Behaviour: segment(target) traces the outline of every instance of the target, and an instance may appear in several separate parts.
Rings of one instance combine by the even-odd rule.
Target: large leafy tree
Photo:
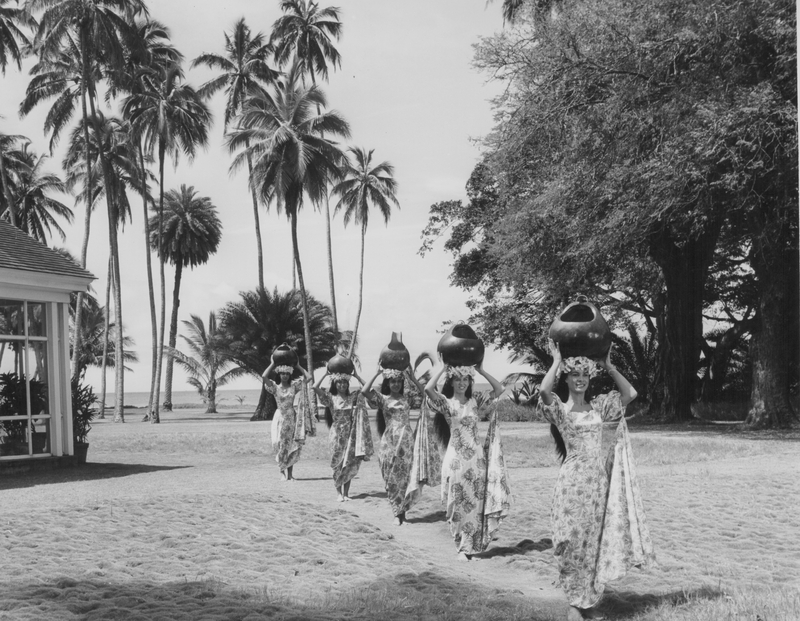
[[[13,186],[15,177],[21,174],[26,166],[20,158],[20,145],[29,139],[22,135],[0,134],[0,184],[2,188],[2,204],[0,204],[0,216],[7,218],[15,227],[17,223],[17,212]]]
[[[208,140],[208,133],[212,119],[211,112],[193,87],[183,81],[183,73],[180,65],[175,63],[164,66],[157,65],[139,75],[140,87],[124,100],[123,113],[132,126],[134,135],[141,137],[147,152],[156,152],[158,164],[159,193],[158,210],[158,248],[162,245],[163,230],[161,226],[164,200],[164,167],[167,155],[176,161],[182,151],[191,160],[199,147],[206,147]],[[166,308],[165,257],[160,256],[160,304],[159,335],[156,355],[155,393],[151,402],[150,420],[155,423],[159,422],[159,399],[164,340]]]
[[[337,145],[323,135],[349,137],[349,124],[337,113],[332,111],[316,114],[316,107],[325,108],[327,99],[317,86],[303,86],[301,67],[295,62],[272,96],[261,95],[251,98],[242,116],[241,129],[229,134],[228,143],[232,151],[250,145],[234,159],[233,167],[241,166],[248,156],[252,157],[253,167],[250,182],[267,205],[274,196],[278,210],[284,212],[290,220],[294,261],[297,271],[303,311],[306,321],[305,340],[309,365],[313,367],[313,347],[306,292],[300,256],[297,226],[297,217],[306,196],[314,204],[319,204],[327,194],[327,181],[340,173],[338,167],[343,155]]]
[[[273,349],[284,342],[296,346],[301,357],[301,365],[308,369],[308,360],[303,360],[304,348],[303,337],[305,326],[303,304],[299,291],[295,289],[287,292],[269,291],[260,288],[254,291],[241,292],[239,300],[229,303],[220,311],[221,329],[228,335],[232,359],[256,380],[260,380],[262,372],[269,366]],[[313,349],[318,355],[318,363],[313,363],[315,367],[323,366],[328,359],[335,354],[338,335],[333,328],[330,308],[308,295],[307,306]],[[275,400],[262,386],[262,392],[252,420],[271,419],[276,407]]]
[[[26,8],[18,6],[18,2],[14,0],[15,7],[10,6],[13,0],[0,0],[0,70],[4,75],[10,62],[16,63],[18,69],[21,69],[21,62],[24,55],[24,46],[30,43],[25,29],[36,27],[36,23]]]
[[[372,159],[373,150],[368,151],[356,147],[348,149],[352,158],[347,159],[343,168],[343,178],[333,189],[333,194],[340,196],[334,212],[342,211],[345,226],[352,221],[361,228],[361,244],[359,290],[359,301],[353,333],[357,337],[363,301],[364,259],[366,233],[369,221],[370,208],[376,209],[388,225],[393,205],[400,208],[396,197],[397,187],[393,166],[385,161],[373,166]],[[348,355],[352,356],[356,342],[353,338]]]
[[[658,4],[582,1],[560,2],[554,14],[547,3],[515,28],[481,42],[476,55],[477,64],[508,81],[508,88],[498,103],[498,125],[489,139],[486,161],[496,183],[491,216],[483,220],[477,248],[465,249],[463,267],[472,262],[480,294],[508,326],[514,320],[499,307],[508,298],[511,306],[551,304],[555,307],[570,292],[600,292],[642,309],[644,320],[659,323],[659,353],[654,410],[664,416],[687,419],[698,388],[698,370],[703,343],[704,289],[725,222],[751,223],[772,210],[787,217],[774,219],[782,253],[796,254],[792,233],[792,201],[784,189],[796,187],[796,77],[793,7],[787,2],[717,2],[689,11],[667,0]],[[763,309],[762,320],[769,321],[770,310]]]
[[[279,67],[298,62],[304,81],[307,75],[315,86],[317,74],[327,82],[330,68],[334,69],[341,64],[341,57],[333,42],[341,36],[342,24],[339,18],[339,9],[335,7],[320,7],[318,3],[311,0],[281,0],[280,7],[284,14],[273,23],[272,42]],[[338,331],[338,319],[336,305],[330,224],[330,212],[327,188],[324,198],[329,282],[334,326]],[[321,113],[319,104],[316,113]]]
[[[236,22],[230,35],[225,33],[225,54],[203,53],[192,62],[192,67],[204,65],[221,73],[210,80],[198,90],[201,97],[209,97],[224,88],[226,98],[225,102],[224,129],[226,130],[235,117],[240,114],[247,99],[253,92],[263,92],[263,88],[274,81],[279,73],[269,66],[268,61],[272,53],[272,48],[265,40],[263,33],[252,34],[243,17]],[[260,287],[264,288],[263,265],[263,255],[257,195],[251,186],[256,241],[257,245],[258,281]],[[252,173],[252,161],[248,158],[248,174]]]
[[[182,185],[179,190],[170,190],[165,196],[161,224],[157,220],[158,216],[154,216],[150,221],[151,245],[159,255],[175,266],[172,310],[168,345],[170,349],[175,349],[176,342],[181,280],[184,267],[194,268],[207,262],[211,255],[217,251],[221,237],[222,226],[214,206],[210,198],[197,195],[193,187]],[[167,411],[172,411],[173,357],[168,357],[165,376],[163,408]],[[157,231],[162,230],[160,246]]]
[[[188,383],[196,388],[207,404],[206,413],[216,413],[216,390],[245,373],[242,369],[233,365],[229,349],[229,341],[226,333],[218,328],[216,313],[210,312],[207,327],[199,316],[192,315],[189,321],[183,320],[186,333],[181,335],[190,353],[185,353],[173,348],[166,349],[166,353],[175,360],[188,374]]]

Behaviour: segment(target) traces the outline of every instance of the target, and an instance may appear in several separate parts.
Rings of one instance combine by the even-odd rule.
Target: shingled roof
[[[31,237],[5,220],[0,220],[0,269],[22,270],[32,272],[95,279],[92,274],[69,259]]]

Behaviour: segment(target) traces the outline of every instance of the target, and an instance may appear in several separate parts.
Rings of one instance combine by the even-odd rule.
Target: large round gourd
[[[298,356],[295,350],[290,347],[287,343],[283,343],[276,347],[272,355],[272,360],[276,366],[287,365],[293,367],[298,363]]]
[[[342,355],[336,354],[327,362],[327,369],[330,374],[345,374],[352,375],[355,370],[354,365],[351,359]]]
[[[444,363],[453,366],[473,366],[481,363],[484,356],[484,345],[482,341],[469,325],[460,322],[455,324],[443,335],[438,344],[437,349],[441,356]]]
[[[402,333],[392,332],[391,340],[382,350],[379,357],[379,364],[386,369],[403,370],[409,366],[410,362],[410,354],[408,350],[402,342]]]
[[[605,358],[611,346],[611,332],[605,320],[597,308],[584,296],[579,296],[576,300],[565,307],[558,315],[549,328],[549,337],[558,344],[563,358],[582,356],[596,359]]]

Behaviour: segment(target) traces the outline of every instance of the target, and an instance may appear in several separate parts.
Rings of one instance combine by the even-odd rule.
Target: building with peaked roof
[[[70,379],[69,301],[72,292],[87,291],[95,276],[61,254],[32,238],[6,221],[0,220],[0,465],[5,461],[34,460],[62,458],[76,454],[73,436]]]

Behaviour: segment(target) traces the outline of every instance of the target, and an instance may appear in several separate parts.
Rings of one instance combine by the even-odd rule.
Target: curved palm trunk
[[[0,152],[0,181],[3,185],[4,193],[10,217],[11,224],[16,227],[17,225],[16,209],[10,189],[6,170],[2,154]]]
[[[155,424],[160,422],[159,406],[160,388],[164,343],[166,298],[165,287],[165,258],[160,251],[163,237],[163,209],[165,148],[162,141],[159,145],[159,188],[158,235],[159,261],[161,307],[160,308],[158,344],[156,354],[156,379],[153,406],[150,416],[150,422]]]
[[[260,217],[258,211],[258,203],[255,190],[252,186],[250,187],[253,206],[256,239],[257,243],[258,267],[258,281],[260,289],[264,290],[264,278],[263,255],[262,242],[260,228]],[[249,150],[249,138],[246,142],[246,148],[248,168],[248,179],[252,178],[252,159]]]
[[[112,270],[111,259],[109,258],[106,288],[104,315],[103,348],[101,364],[101,384],[99,412],[99,418],[105,418],[105,409],[107,385],[107,380],[106,373],[107,369],[108,349],[109,342],[108,337],[110,322],[110,297],[112,282]]]
[[[364,266],[365,246],[366,224],[362,223],[362,238],[361,249],[360,270],[359,293],[359,301],[354,328],[348,356],[352,357],[354,350],[358,332],[363,301],[363,288]]]
[[[87,107],[87,81],[89,76],[87,55],[83,31],[79,38],[82,57],[81,101],[85,148],[86,172],[86,211],[84,223],[84,235],[81,248],[81,267],[85,268],[87,261],[92,206],[91,199],[92,194],[91,187],[91,166],[89,146],[88,118]],[[72,368],[73,377],[77,378],[79,373],[78,364],[79,351],[81,347],[81,334],[78,328],[81,324],[83,312],[83,292],[78,292],[75,314],[75,326],[73,343]]]
[[[304,338],[306,346],[306,355],[309,372],[313,374],[314,365],[313,360],[312,344],[307,302],[307,298],[299,255],[299,250],[297,234],[297,217],[296,213],[292,213],[291,218],[291,229],[294,257],[294,262],[296,267],[301,297],[301,305],[304,322]]]
[[[180,287],[183,267],[182,261],[178,261],[176,265],[174,286],[173,293],[173,304],[171,316],[169,338],[169,348],[174,349],[176,345],[178,313],[180,302]],[[172,386],[174,359],[172,356],[168,356],[166,362],[166,366],[164,388],[164,401],[162,406],[165,411],[172,411]]]
[[[138,147],[142,180],[141,195],[142,193],[145,239],[145,247],[146,265],[150,311],[152,359],[151,360],[151,379],[149,401],[147,415],[148,420],[152,414],[155,393],[156,377],[156,355],[158,344],[157,321],[152,272],[149,220],[147,206],[147,199],[146,178],[144,162],[144,153],[140,142]]]

